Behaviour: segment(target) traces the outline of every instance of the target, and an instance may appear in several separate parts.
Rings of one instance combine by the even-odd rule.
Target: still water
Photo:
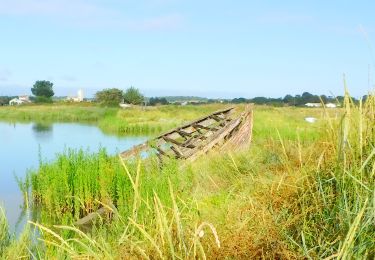
[[[109,154],[114,154],[127,149],[146,140],[146,137],[121,137],[106,135],[101,130],[94,126],[74,123],[55,123],[51,124],[29,123],[10,123],[0,122],[0,205],[5,209],[11,229],[17,231],[23,227],[24,220],[21,214],[21,206],[23,203],[23,198],[16,181],[15,176],[23,178],[28,169],[38,169],[39,157],[44,161],[49,161],[54,159],[57,153],[61,153],[68,148],[78,149],[82,148],[91,152],[96,152],[102,147],[106,149]]]

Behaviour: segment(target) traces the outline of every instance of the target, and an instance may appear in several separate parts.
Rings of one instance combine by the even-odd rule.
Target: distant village
[[[28,95],[20,95],[18,96],[12,97],[4,96],[0,97],[0,105],[5,106],[3,105],[8,105],[12,106],[29,104],[33,102],[32,96]],[[74,102],[79,102],[90,101],[90,99],[85,99],[83,90],[79,89],[76,96],[59,97],[55,97],[55,100],[59,101]],[[8,98],[8,102],[6,103],[3,101],[7,101]]]
[[[275,98],[257,97],[248,99],[246,98],[222,99],[213,99],[190,96],[172,96],[144,98],[141,105],[151,106],[172,104],[177,105],[196,105],[212,103],[220,103],[233,104],[250,103],[259,105],[280,106],[293,106],[315,108],[323,107],[330,108],[334,108],[338,107],[342,104],[344,97],[342,96],[335,97],[322,95],[320,96],[311,94],[305,91],[302,95],[294,95],[296,96],[287,95],[283,98]],[[26,105],[34,102],[34,97],[29,95],[20,95],[11,97],[7,96],[0,96],[0,106],[11,106]],[[83,89],[79,89],[76,95],[72,96],[58,97],[53,97],[53,102],[70,102],[74,103],[85,102],[97,102],[96,98],[85,98]],[[123,101],[117,104],[123,108],[131,107],[131,105]],[[354,103],[359,101],[353,97]],[[365,100],[367,96],[363,96],[363,100]]]

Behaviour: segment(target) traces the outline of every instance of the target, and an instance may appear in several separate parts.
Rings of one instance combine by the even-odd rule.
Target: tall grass
[[[20,235],[18,239],[14,239],[14,236],[10,233],[7,219],[6,218],[5,213],[2,207],[0,207],[0,259],[15,259],[28,258],[34,254],[31,251],[30,229],[27,226],[25,229]]]
[[[178,175],[175,160],[167,163],[164,170],[157,170],[158,176],[152,176],[152,171],[157,169],[149,165],[147,174],[142,173],[146,169],[139,163],[126,163],[113,157],[118,167],[118,175],[109,174],[116,177],[108,182],[102,181],[98,175],[84,177],[88,187],[90,182],[96,182],[98,190],[103,191],[107,196],[112,189],[127,190],[126,201],[119,199],[115,202],[118,208],[117,217],[112,223],[107,225],[103,222],[99,226],[94,226],[90,234],[86,234],[76,227],[69,225],[51,225],[52,221],[40,225],[41,220],[33,220],[28,223],[40,229],[41,235],[38,239],[45,248],[42,254],[43,258],[78,257],[89,257],[97,259],[113,259],[136,256],[148,259],[159,259],[170,258],[177,259],[206,258],[207,247],[202,242],[208,240],[213,242],[215,247],[220,247],[220,240],[215,228],[211,223],[199,221],[193,204],[187,201],[181,200],[174,189]],[[61,161],[65,156],[61,155],[56,165],[52,164],[48,167],[42,164],[40,172],[32,176],[33,197],[46,208],[41,211],[49,211],[52,206],[57,212],[48,212],[54,215],[63,215],[65,208],[71,202],[59,200],[65,196],[69,199],[71,190],[52,191],[49,187],[41,185],[41,179],[36,180],[36,176],[48,178],[51,189],[58,189],[58,185],[78,188],[78,186],[71,186],[56,175],[65,175],[60,170],[53,174],[52,170],[65,169],[67,174],[73,172],[74,165],[70,165],[69,170]],[[108,157],[103,159],[104,150],[99,156],[91,159],[98,169],[106,169],[100,174],[107,175],[111,170],[99,160],[107,161]],[[74,195],[79,198],[80,207],[87,201],[80,194],[86,194],[83,188]],[[121,179],[127,185],[114,187],[112,182],[117,182]],[[70,156],[80,157],[80,152]],[[83,165],[93,173],[93,168]],[[43,195],[34,191],[44,190]],[[112,196],[111,201],[120,197]],[[61,197],[55,194],[61,191]],[[86,161],[91,158],[83,156]],[[104,201],[100,205],[106,205]],[[41,251],[40,247],[37,251]]]
[[[253,144],[249,148],[241,151],[211,153],[192,163],[166,162],[162,168],[153,160],[139,164],[135,161],[123,162],[108,156],[103,150],[96,154],[88,154],[82,151],[68,151],[58,157],[55,162],[41,163],[40,169],[29,174],[34,202],[42,206],[40,217],[32,219],[30,223],[41,231],[41,244],[30,252],[37,252],[42,258],[77,258],[114,259],[131,257],[158,259],[168,258],[189,259],[193,258],[266,259],[370,259],[374,258],[374,241],[375,113],[375,98],[371,95],[367,101],[354,104],[347,93],[344,107],[335,110],[255,107]],[[99,221],[88,234],[71,225],[76,219],[108,202],[114,202],[118,208],[117,218],[107,221]],[[173,113],[173,109],[167,107],[148,113],[148,119],[152,115]],[[318,117],[318,122],[312,125],[303,121],[305,115]],[[130,119],[132,111],[120,111],[115,115]],[[192,107],[191,117],[197,113]]]
[[[69,150],[64,153],[57,156],[57,160],[52,163],[41,161],[39,170],[35,172],[29,172],[25,183],[30,183],[32,192],[32,197],[35,204],[43,208],[42,212],[60,221],[65,215],[71,216],[76,220],[85,215],[96,210],[100,205],[98,201],[108,202],[111,201],[117,205],[126,207],[130,188],[130,183],[126,180],[117,158],[109,157],[103,148],[98,153],[92,154],[79,150],[80,151]]]
[[[8,222],[6,218],[5,213],[2,207],[0,207],[0,255],[2,255],[2,254],[5,249],[9,245],[10,241],[10,236],[9,231]]]
[[[130,215],[133,196],[132,182],[129,173],[124,171],[123,165],[117,157],[110,156],[106,153],[105,149],[101,149],[98,153],[89,153],[82,150],[68,150],[63,153],[58,155],[56,161],[50,162],[40,162],[40,166],[38,170],[29,172],[26,179],[22,184],[22,188],[27,190],[26,186],[31,186],[31,195],[34,206],[41,207],[41,214],[45,221],[50,221],[67,223],[75,221],[91,212],[96,211],[103,204],[113,203],[121,214]],[[160,169],[158,161],[154,158],[150,157],[147,164],[139,165],[134,161],[129,162],[128,168],[132,170],[142,171],[142,184],[138,190],[147,198],[152,196],[154,189],[160,196],[168,197],[167,181],[169,177],[175,183],[182,179],[188,179],[189,175],[182,175],[178,173],[178,166],[177,162],[172,160],[164,165],[163,169]],[[141,215],[143,208],[137,209]]]
[[[375,96],[369,96],[365,103],[361,102],[357,106],[350,100],[348,92],[346,93],[344,109],[344,115],[339,123],[329,119],[326,135],[316,148],[319,153],[314,169],[307,172],[300,172],[304,177],[301,184],[301,188],[295,201],[288,209],[286,216],[291,226],[285,227],[285,235],[292,244],[304,257],[311,258],[365,259],[375,258],[375,228],[374,224],[375,218],[374,213],[375,173]]]

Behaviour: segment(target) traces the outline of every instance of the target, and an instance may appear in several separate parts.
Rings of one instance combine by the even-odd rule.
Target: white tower
[[[79,89],[77,94],[77,98],[79,102],[82,102],[84,98],[84,94],[82,89]]]

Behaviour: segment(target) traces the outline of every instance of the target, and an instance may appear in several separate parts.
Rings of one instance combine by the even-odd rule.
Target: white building
[[[310,107],[321,107],[322,106],[321,103],[306,103],[305,106]]]
[[[80,102],[82,102],[84,99],[84,93],[82,89],[79,89],[77,93],[77,96],[69,97],[68,96],[67,101]]]
[[[335,108],[338,106],[336,104],[332,103],[327,103],[325,106],[328,108]]]
[[[84,94],[82,89],[80,89],[79,91],[78,89],[77,96],[77,100],[78,102],[82,102],[84,99]]]
[[[23,102],[23,101],[18,98],[15,98],[9,101],[9,105],[19,105],[25,102]]]
[[[9,101],[9,105],[20,105],[26,103],[30,103],[31,101],[29,100],[29,96],[27,95],[22,95],[17,98],[15,98]]]
[[[322,104],[320,103],[306,103],[305,106],[310,107],[322,107]],[[328,103],[324,105],[327,108],[336,108],[337,106],[336,104],[332,103]]]
[[[30,102],[29,96],[27,95],[22,95],[18,97],[18,99],[24,102]]]
[[[125,109],[128,108],[132,107],[131,104],[124,103],[120,103],[119,105],[120,107]]]

